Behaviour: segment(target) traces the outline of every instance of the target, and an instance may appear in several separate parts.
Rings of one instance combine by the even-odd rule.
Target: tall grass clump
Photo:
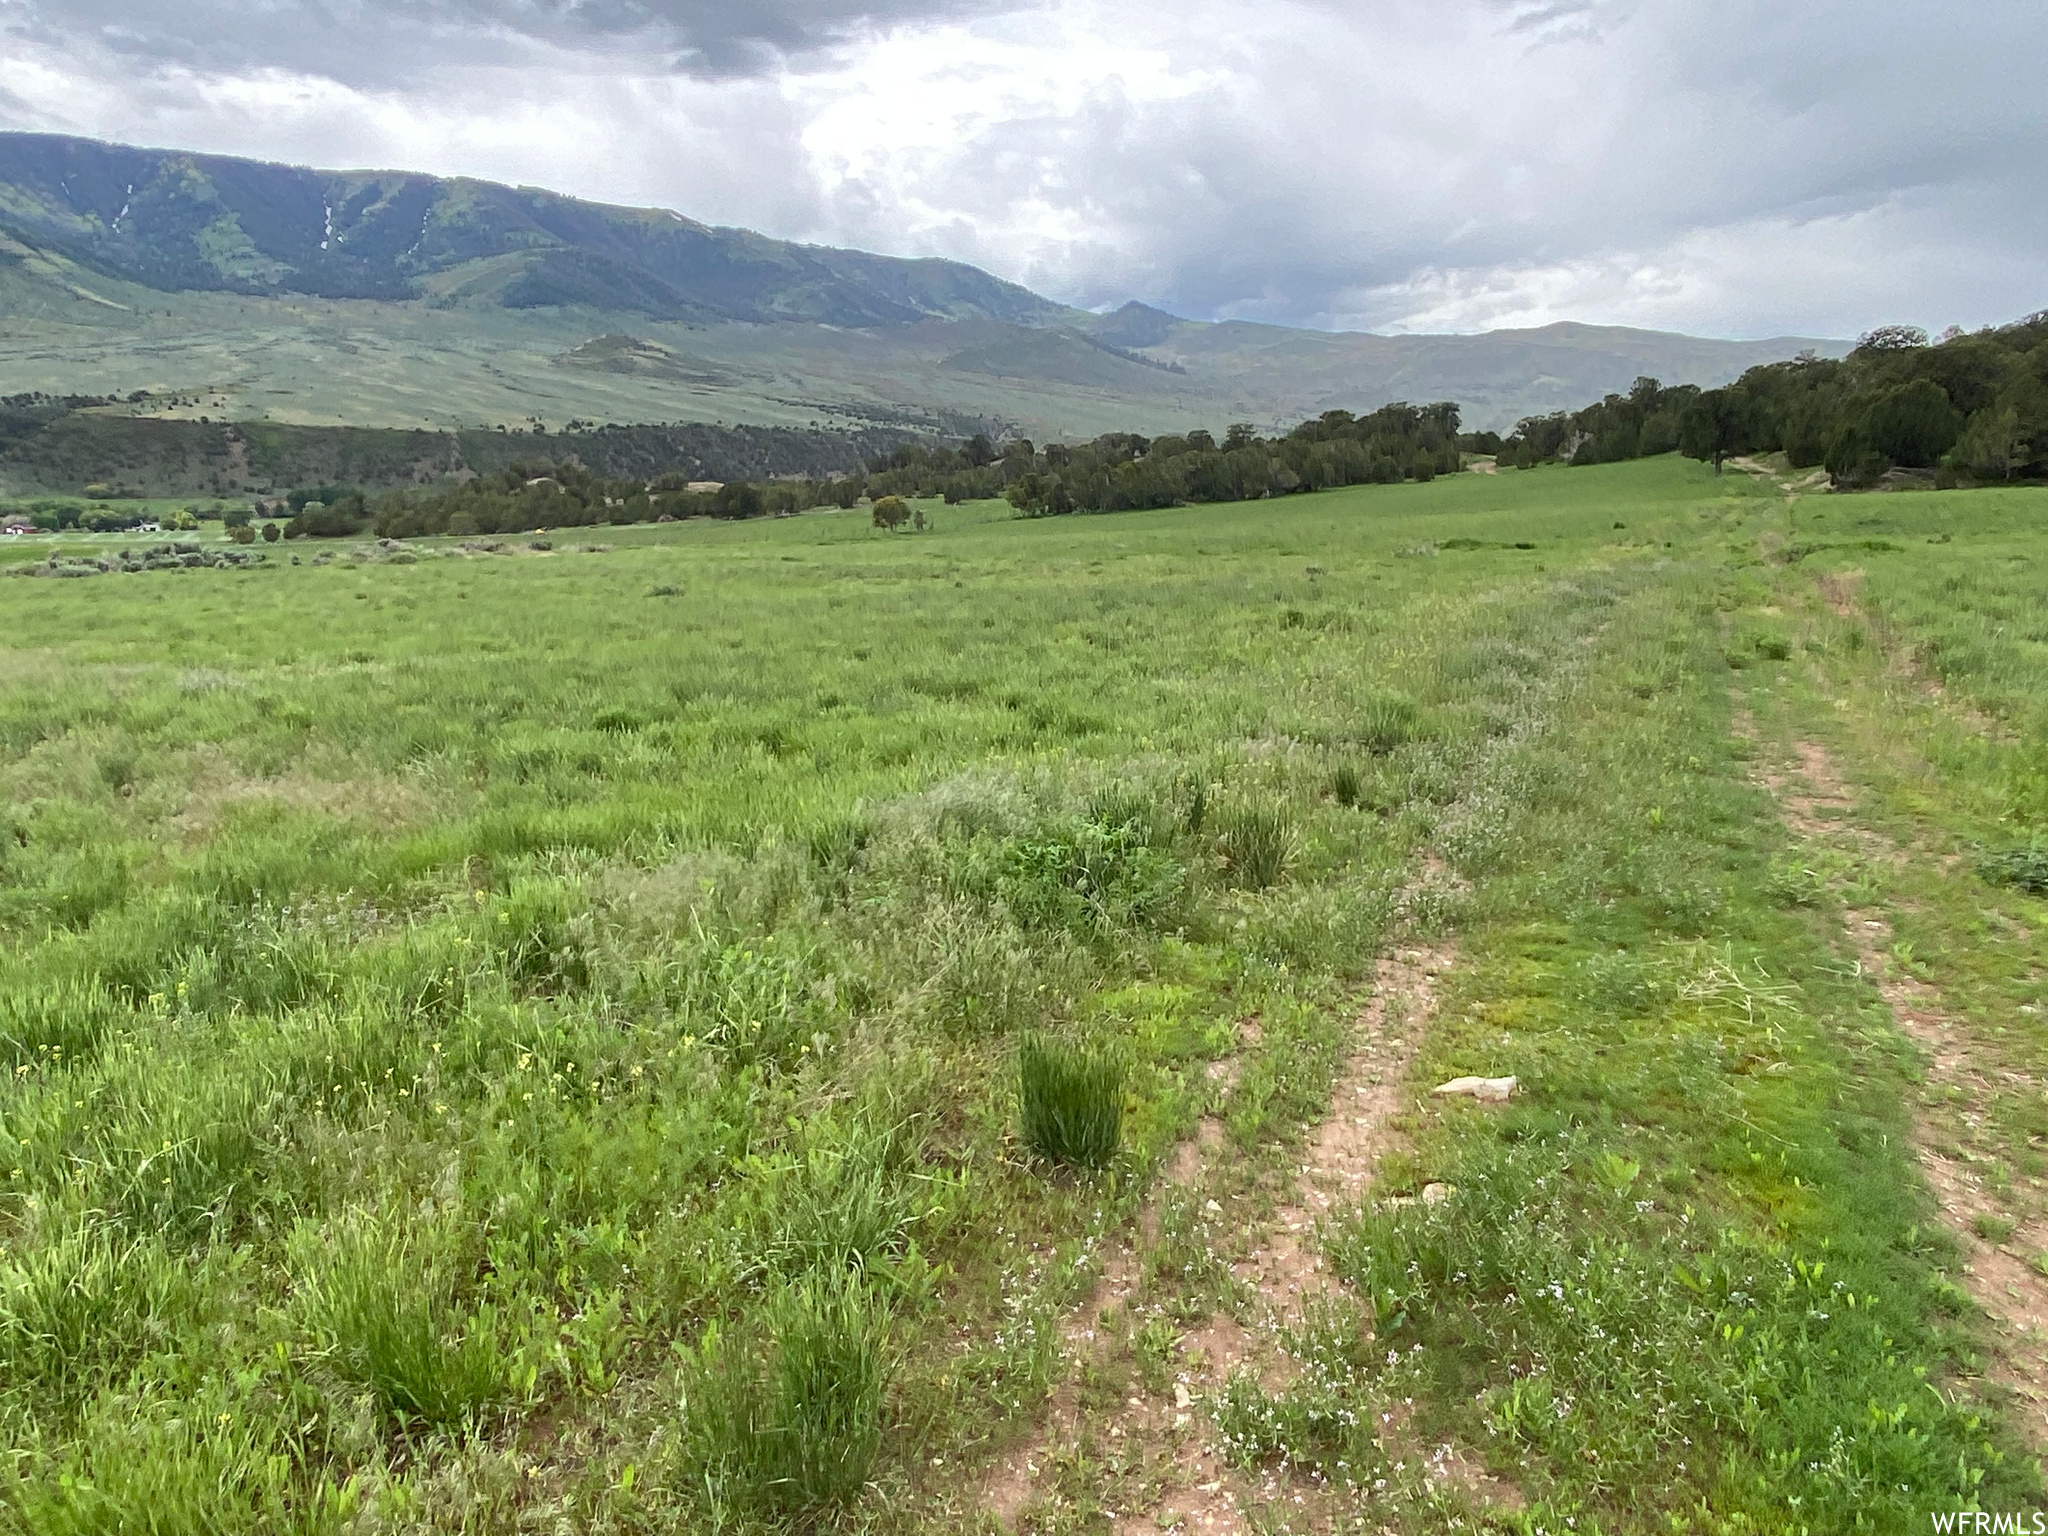
[[[1396,695],[1384,694],[1367,699],[1359,712],[1354,733],[1359,745],[1375,756],[1387,755],[1414,738],[1420,725],[1418,711],[1412,702]]]
[[[1217,848],[1229,884],[1243,889],[1262,890],[1278,884],[1284,876],[1293,853],[1293,841],[1287,821],[1277,807],[1244,805],[1231,808],[1220,820]]]
[[[846,1270],[862,1273],[886,1271],[909,1251],[913,1232],[927,1208],[929,1180],[913,1174],[914,1141],[906,1126],[884,1127],[858,1122],[844,1132],[829,1123],[819,1127],[801,1159],[768,1184],[760,1249],[765,1264],[788,1275]]]
[[[797,1524],[853,1500],[866,1485],[880,1443],[889,1370],[889,1313],[853,1272],[813,1273],[786,1285],[770,1299],[761,1322],[727,1333],[714,1327],[698,1347],[686,1378],[683,1418],[684,1451],[692,1485],[701,1490],[713,1527],[763,1518]]]
[[[1034,1152],[1047,1160],[1092,1168],[1102,1168],[1114,1157],[1121,1139],[1123,1096],[1128,1074],[1123,1055],[1112,1048],[1069,1043],[1034,1031],[1021,1037],[1018,1049],[1022,1127],[1025,1140]]]
[[[494,1308],[464,1309],[456,1299],[451,1255],[435,1250],[446,1246],[380,1223],[368,1211],[322,1228],[306,1225],[292,1242],[300,1265],[302,1313],[325,1364],[345,1381],[370,1391],[383,1409],[399,1422],[443,1426],[466,1424],[517,1395],[520,1358],[512,1331]]]
[[[1126,838],[1152,848],[1169,847],[1174,839],[1171,816],[1155,797],[1139,787],[1128,784],[1114,784],[1098,791],[1090,798],[1087,819],[1091,824],[1109,831],[1123,833]]]
[[[1331,793],[1337,804],[1346,808],[1356,808],[1363,797],[1362,779],[1355,764],[1342,763],[1334,770],[1331,779]]]
[[[94,1055],[105,1038],[131,1016],[127,1007],[100,981],[79,979],[47,980],[25,976],[0,989],[0,1064],[15,1066],[46,1061],[70,1062]]]

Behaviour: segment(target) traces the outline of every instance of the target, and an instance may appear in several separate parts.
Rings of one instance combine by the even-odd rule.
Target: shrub
[[[1012,839],[1003,845],[997,884],[1005,909],[1026,930],[1066,930],[1086,939],[1125,930],[1167,926],[1178,911],[1185,892],[1184,869],[1171,853],[1153,845],[1169,833],[1148,804],[1144,820],[1108,824],[1094,819],[1042,828],[1036,835]]]
[[[2038,839],[2032,843],[1985,851],[1979,861],[1979,873],[1990,883],[2009,885],[2033,894],[2048,895],[2048,843]]]
[[[1119,1051],[1066,1042],[1035,1032],[1021,1037],[1018,1050],[1022,1130],[1027,1146],[1044,1159],[1086,1167],[1103,1167],[1114,1157],[1121,1139],[1122,1101],[1128,1071]]]
[[[1283,877],[1292,853],[1292,838],[1283,816],[1276,808],[1259,806],[1235,806],[1223,818],[1217,845],[1229,883],[1240,888],[1258,890],[1276,885]]]
[[[252,527],[246,521],[239,524],[231,525],[228,530],[230,538],[238,545],[248,545],[254,543],[257,537]]]
[[[891,531],[898,529],[910,519],[910,510],[906,502],[900,496],[888,495],[874,501],[872,517],[873,526]]]
[[[266,543],[275,543],[282,537],[280,525],[274,522],[266,522],[262,527],[261,536]]]

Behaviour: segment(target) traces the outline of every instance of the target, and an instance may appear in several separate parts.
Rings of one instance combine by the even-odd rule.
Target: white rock
[[[1174,1389],[1175,1408],[1185,1410],[1192,1406],[1193,1399],[1188,1387],[1183,1383],[1176,1383]]]
[[[1422,1193],[1422,1200],[1427,1205],[1437,1205],[1448,1199],[1451,1192],[1449,1186],[1440,1182],[1433,1182],[1426,1185]]]
[[[1433,1089],[1435,1095],[1467,1095],[1483,1101],[1507,1101],[1517,1086],[1517,1077],[1488,1078],[1473,1076],[1464,1076],[1446,1082]]]

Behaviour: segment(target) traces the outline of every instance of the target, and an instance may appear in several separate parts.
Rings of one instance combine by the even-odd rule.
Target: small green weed
[[[1983,878],[1991,883],[2010,886],[2037,895],[2048,894],[2048,841],[2038,840],[1987,851],[1980,856],[1978,867]]]
[[[2008,1215],[1988,1211],[1978,1213],[1972,1220],[1972,1227],[1978,1237],[1991,1244],[2002,1244],[2011,1237],[2016,1228],[2016,1221]]]
[[[1772,863],[1765,878],[1764,893],[1773,901],[1783,906],[1812,907],[1819,905],[1826,894],[1827,880],[1823,874],[1796,860],[1779,860]]]

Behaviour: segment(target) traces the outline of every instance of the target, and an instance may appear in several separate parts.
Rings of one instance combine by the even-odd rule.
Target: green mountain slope
[[[397,173],[330,172],[41,135],[0,133],[0,392],[133,394],[135,414],[444,430],[526,422],[713,422],[927,431],[1016,430],[1040,439],[1247,422],[1272,428],[1333,407],[1361,410],[1392,400],[1458,400],[1471,427],[1508,427],[1520,415],[1576,407],[1648,373],[1668,383],[1716,384],[1807,346],[1838,355],[1845,346],[1795,337],[1742,343],[1581,324],[1464,336],[1386,336],[1186,321],[1137,303],[1100,317],[1070,309],[959,262],[891,258],[784,242],[655,210],[611,208],[532,189]]]
[[[706,226],[665,210],[608,207],[537,189],[402,173],[331,172],[224,157],[145,149],[53,135],[0,133],[0,230],[99,272],[154,289],[387,300],[471,298],[515,309],[583,304],[674,319],[792,320],[855,326],[905,322],[933,315],[974,315],[1028,323],[1060,318],[1064,308],[962,263],[910,261],[772,240],[748,231]]]

